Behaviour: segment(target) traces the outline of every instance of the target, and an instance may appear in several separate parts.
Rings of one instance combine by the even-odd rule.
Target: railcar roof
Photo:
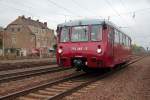
[[[90,25],[99,24],[103,24],[105,21],[105,23],[118,29],[114,24],[109,21],[97,19],[84,19],[80,20],[76,20],[63,23],[59,24],[58,23],[58,27],[70,26],[74,26],[85,25]]]
[[[76,20],[63,23],[59,24],[58,23],[58,27],[71,26],[85,25],[93,25],[100,24],[104,24],[104,23],[109,25],[117,29],[123,33],[125,32],[121,31],[121,29],[119,29],[116,25],[109,21],[98,19],[82,19],[80,20]]]
[[[85,19],[81,20],[76,20],[63,23],[58,25],[59,26],[71,26],[84,25],[98,24],[102,24],[104,21],[105,20],[96,19]]]

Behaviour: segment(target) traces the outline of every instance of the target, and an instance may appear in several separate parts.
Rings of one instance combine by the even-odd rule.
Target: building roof
[[[35,20],[31,19],[31,17],[26,18],[24,15],[22,16],[18,16],[18,18],[12,22],[6,27],[8,28],[10,26],[21,25],[25,27],[29,30],[31,34],[34,34],[38,32],[41,32],[41,30],[42,29],[46,30],[44,31],[42,31],[42,33],[43,33],[47,32],[45,33],[50,32],[50,33],[53,32],[53,29],[49,29],[47,26],[47,22],[40,22],[39,20]]]
[[[4,30],[1,26],[0,28],[0,32]]]
[[[0,28],[0,40],[2,37],[3,33],[1,33],[5,30],[1,27]]]
[[[31,17],[25,18],[25,16],[19,16],[18,18],[8,25],[8,26],[11,25],[20,25],[18,24],[23,25],[29,25],[41,28],[49,28],[47,26],[47,22],[41,23],[43,22],[39,22],[39,20],[32,20]]]

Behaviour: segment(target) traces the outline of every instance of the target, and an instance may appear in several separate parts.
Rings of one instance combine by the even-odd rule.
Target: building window
[[[12,44],[16,44],[16,37],[13,37],[12,40]]]
[[[34,42],[35,38],[35,36],[32,36],[31,38],[31,42]]]
[[[14,32],[14,28],[12,28],[11,31]]]
[[[38,36],[37,40],[40,41],[40,38]]]
[[[20,28],[17,29],[19,33],[20,29]]]

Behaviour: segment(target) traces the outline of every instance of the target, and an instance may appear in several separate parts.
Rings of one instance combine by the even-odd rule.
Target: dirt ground
[[[150,57],[147,57],[129,66],[124,69],[113,74],[112,75],[98,81],[74,93],[70,96],[63,98],[66,100],[150,100]]]

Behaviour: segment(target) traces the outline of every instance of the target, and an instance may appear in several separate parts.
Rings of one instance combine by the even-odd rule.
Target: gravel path
[[[65,97],[64,100],[150,100],[150,57],[146,57],[140,61],[133,64],[120,71],[113,74],[114,75],[109,76],[86,87],[74,93],[70,96]]]

